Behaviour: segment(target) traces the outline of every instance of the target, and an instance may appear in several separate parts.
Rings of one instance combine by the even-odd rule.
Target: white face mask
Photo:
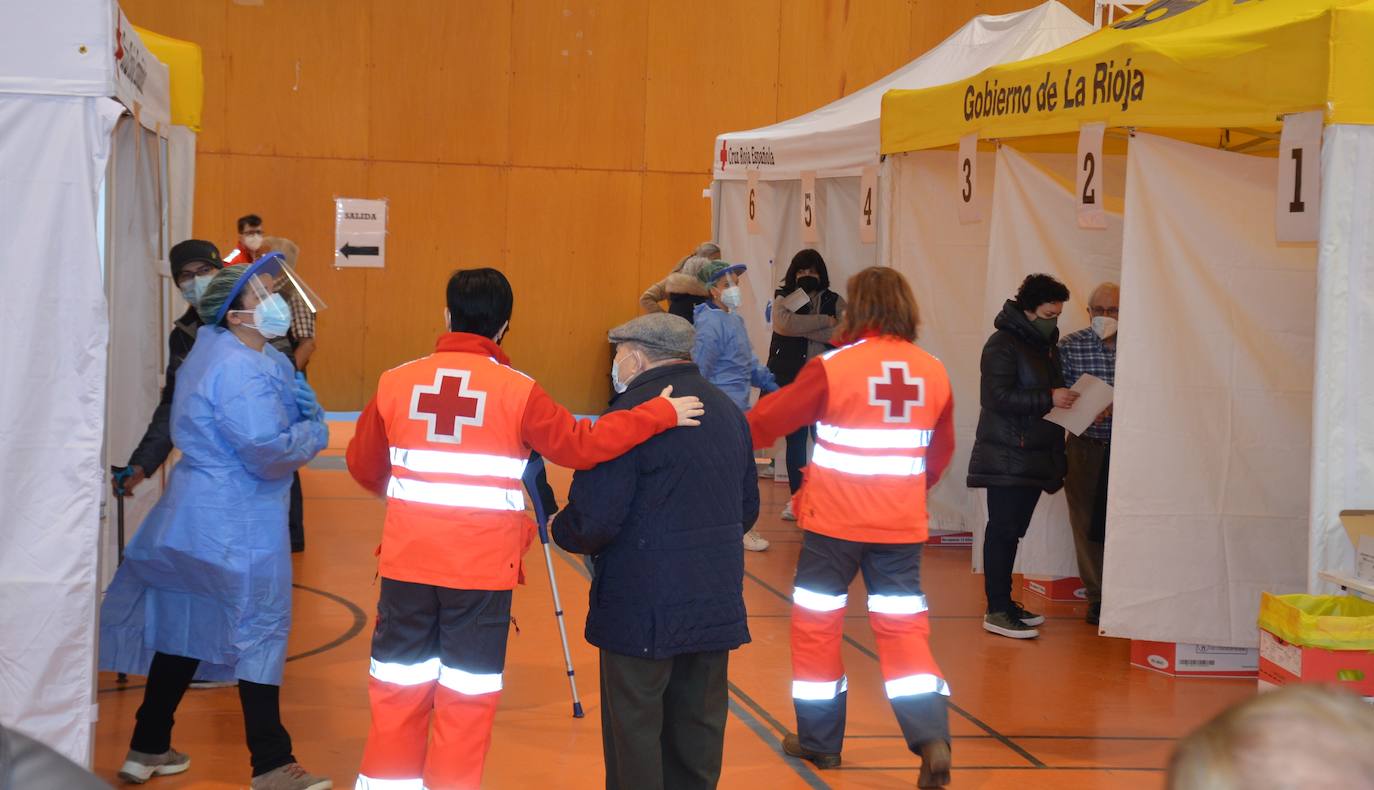
[[[256,252],[262,247],[263,241],[263,235],[259,233],[255,234],[248,234],[244,235],[243,240],[244,246],[251,251]]]
[[[620,376],[620,362],[624,359],[629,359],[628,354],[626,357],[614,359],[611,371],[611,376],[613,387],[616,393],[623,393],[627,390],[629,382]]]
[[[1117,319],[1104,316],[1096,316],[1091,318],[1091,325],[1093,330],[1099,338],[1105,339],[1116,334],[1118,323]]]
[[[731,286],[723,290],[720,298],[723,305],[732,310],[738,309],[742,304],[742,290],[737,286]]]

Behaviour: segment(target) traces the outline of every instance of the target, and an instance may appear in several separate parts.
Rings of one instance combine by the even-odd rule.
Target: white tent
[[[0,547],[0,722],[32,735],[80,763],[89,764],[94,720],[96,613],[104,554],[114,545],[102,537],[108,494],[107,453],[153,411],[164,338],[166,228],[172,202],[189,201],[185,173],[176,188],[167,176],[169,159],[185,159],[186,137],[171,127],[168,68],[151,53],[113,0],[64,0],[14,6],[6,22],[11,33],[0,53],[0,228],[6,242],[2,271],[10,290],[9,333],[0,355],[0,510],[5,518]],[[107,408],[129,416],[107,431]]]
[[[764,360],[771,333],[764,311],[793,254],[804,246],[816,247],[827,260],[833,287],[842,293],[847,278],[864,267],[884,263],[878,239],[884,224],[886,176],[879,172],[879,125],[881,97],[887,90],[932,86],[970,76],[989,66],[1026,58],[1055,49],[1090,32],[1093,26],[1058,2],[1052,0],[1027,11],[974,18],[940,44],[897,71],[852,94],[805,115],[762,128],[718,135],[714,148],[714,235],[729,261],[748,263],[751,273],[745,282],[744,316],[757,354]],[[816,178],[812,215],[816,234],[814,242],[803,239],[803,173]],[[750,172],[758,178],[755,194],[750,195]],[[756,232],[750,233],[750,210],[756,218]]]

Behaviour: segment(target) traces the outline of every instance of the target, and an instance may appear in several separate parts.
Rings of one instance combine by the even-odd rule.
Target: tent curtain
[[[1130,143],[1122,262],[1122,330],[1119,349],[1104,581],[1103,631],[1112,636],[1249,648],[1258,642],[1256,619],[1261,591],[1288,594],[1305,588],[1317,260],[1315,245],[1276,244],[1274,216],[1277,160],[1219,151],[1139,133]]]
[[[80,764],[89,764],[92,739],[98,536],[105,475],[101,467],[106,384],[107,308],[103,287],[96,212],[110,146],[110,132],[123,107],[108,99],[82,97],[0,96],[0,236],[6,240],[5,279],[13,297],[8,305],[6,342],[0,349],[0,446],[0,511],[6,520],[0,543],[0,722],[38,738]]]

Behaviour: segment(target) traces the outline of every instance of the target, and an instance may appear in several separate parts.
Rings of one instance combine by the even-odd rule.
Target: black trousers
[[[602,650],[600,663],[603,747],[606,767],[606,790],[711,790],[717,786],[721,770],[728,703],[728,652],[689,653],[662,660],[641,659]]]
[[[1011,605],[1012,574],[1020,539],[1025,536],[1041,494],[1041,489],[1033,487],[998,487],[987,488],[987,502],[989,517],[983,545],[983,564],[988,613],[1008,611]]]
[[[293,481],[290,493],[290,501],[288,522],[291,546],[293,552],[304,551],[305,541],[303,519],[303,494],[299,470],[293,474]]]
[[[130,745],[132,750],[150,754],[163,754],[171,748],[171,737],[175,712],[199,665],[198,659],[159,653],[155,654],[147,679],[143,703],[136,714],[136,724]],[[247,744],[250,751],[253,776],[259,776],[282,766],[297,762],[292,753],[291,738],[280,720],[279,687],[239,680],[238,689],[243,713]]]
[[[808,444],[808,439],[814,435],[814,425],[808,425],[786,436],[786,448],[785,457],[789,486],[791,493],[795,494],[801,487],[803,480],[803,470],[809,461]]]

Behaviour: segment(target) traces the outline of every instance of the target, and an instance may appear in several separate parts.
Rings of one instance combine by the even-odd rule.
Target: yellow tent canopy
[[[1325,109],[1327,123],[1374,124],[1374,0],[1157,0],[1117,23],[1054,51],[1023,61],[991,67],[971,79],[926,89],[889,91],[882,99],[881,150],[885,154],[950,146],[974,131],[982,140],[1065,134],[1060,147],[1073,151],[1077,137],[1066,136],[1087,122],[1105,122],[1108,126],[1150,128],[1195,138],[1228,129],[1277,130],[1281,114]]]
[[[204,84],[201,47],[195,43],[172,38],[135,26],[138,35],[150,52],[159,60],[168,66],[170,81],[170,119],[173,124],[187,127],[198,133],[200,129],[203,102]]]

